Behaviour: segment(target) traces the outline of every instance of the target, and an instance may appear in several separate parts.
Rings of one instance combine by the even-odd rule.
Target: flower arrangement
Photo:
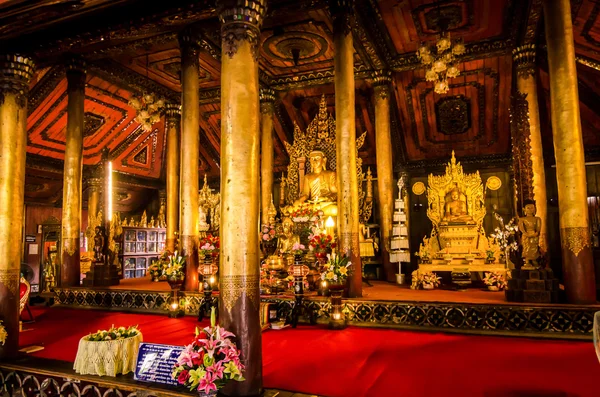
[[[139,97],[134,97],[129,101],[129,105],[136,110],[137,114],[135,121],[139,123],[145,131],[151,131],[154,124],[160,121],[161,113],[164,109],[165,105],[165,101],[162,99],[157,99],[154,94],[146,94]]]
[[[230,380],[241,381],[245,380],[242,375],[244,367],[240,360],[240,353],[232,339],[236,336],[221,327],[215,325],[215,307],[211,311],[211,326],[200,331],[196,328],[196,336],[193,342],[185,347],[178,358],[171,376],[191,391],[195,390],[208,394],[214,393],[226,385]]]
[[[323,215],[323,211],[319,210],[314,210],[313,206],[308,206],[304,205],[306,206],[302,206],[291,213],[290,216],[293,222],[298,223],[303,223],[310,222],[317,223]]]
[[[430,261],[430,253],[428,248],[428,244],[425,244],[421,243],[419,249],[419,251],[414,253],[414,255],[420,258],[421,263],[429,263]],[[429,240],[426,237],[425,241]]]
[[[113,326],[108,330],[99,330],[95,333],[91,334],[86,337],[86,340],[91,341],[111,341],[115,340],[124,339],[138,335],[140,332],[137,326],[123,327],[117,327],[119,328]]]
[[[493,263],[495,260],[495,251],[490,249],[486,250],[486,260],[491,263]]]
[[[306,249],[305,245],[304,245],[300,243],[294,243],[292,247],[292,253],[295,255],[300,255],[304,254],[304,250]]]
[[[511,219],[508,224],[504,224],[503,220],[499,214],[494,213],[495,217],[500,223],[501,227],[496,227],[495,232],[490,235],[493,238],[500,248],[502,252],[509,253],[510,251],[514,251],[518,249],[518,245],[517,241],[513,238],[514,234],[518,231],[518,227],[516,223],[516,218]]]
[[[1,320],[0,321],[0,342],[3,346],[4,345],[8,336],[7,332]]]
[[[219,236],[213,236],[212,234],[208,234],[208,235],[200,240],[200,254],[204,256],[218,254],[219,250],[220,244]]]
[[[148,271],[152,279],[158,279],[163,274],[163,270],[161,265],[159,261],[154,261],[148,269]]]
[[[334,283],[344,283],[346,279],[352,272],[350,267],[352,264],[349,260],[349,258],[344,256],[340,256],[335,253],[327,254],[328,261],[326,265],[325,269],[321,274],[321,280],[323,280]]]
[[[499,272],[486,272],[483,280],[485,284],[489,287],[497,287],[497,289],[502,290],[506,288],[507,287],[507,283],[506,278],[504,274]]]
[[[185,261],[185,257],[178,255],[178,251],[175,251],[174,254],[169,256],[169,262],[166,268],[164,269],[163,274],[167,276],[168,279],[173,279],[182,280],[185,275],[184,271]]]
[[[417,270],[412,273],[412,280],[411,289],[415,289],[424,288],[431,289],[439,286],[440,284],[441,277],[439,277],[433,272],[421,272]]]
[[[310,238],[309,245],[309,249],[318,253],[323,253],[336,247],[336,243],[333,240],[333,236],[322,233],[314,235]]]
[[[276,234],[275,225],[268,224],[264,224],[261,228],[261,239],[263,242],[267,242],[273,240],[276,236]]]

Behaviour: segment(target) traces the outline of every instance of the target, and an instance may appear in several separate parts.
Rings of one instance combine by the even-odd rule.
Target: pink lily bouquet
[[[173,379],[177,379],[178,383],[187,387],[192,391],[196,390],[205,395],[216,395],[217,391],[226,385],[230,380],[241,381],[245,380],[242,375],[244,367],[240,360],[240,353],[232,339],[236,336],[221,327],[215,325],[215,308],[213,307],[211,313],[211,326],[205,328],[200,332],[197,328],[195,340],[182,351],[174,367],[172,374]]]

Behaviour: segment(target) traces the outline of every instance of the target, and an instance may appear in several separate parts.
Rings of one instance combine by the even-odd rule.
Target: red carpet
[[[591,342],[554,341],[482,336],[453,335],[351,327],[342,331],[329,331],[323,328],[303,326],[295,330],[290,328],[280,331],[268,331],[263,334],[263,374],[265,387],[284,389],[333,397],[386,396],[406,396],[559,397],[583,397],[600,395],[598,383],[600,368]],[[36,308],[37,322],[26,326],[35,330],[21,333],[21,346],[44,343],[45,349],[34,356],[74,361],[79,338],[90,332],[116,325],[139,325],[145,341],[169,344],[184,344],[189,342],[197,323],[193,317],[170,319],[164,316],[93,311],[54,308],[49,310]]]

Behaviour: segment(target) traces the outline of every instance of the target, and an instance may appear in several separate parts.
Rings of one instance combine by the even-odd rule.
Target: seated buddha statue
[[[293,246],[296,243],[300,243],[300,237],[293,232],[293,227],[294,223],[291,219],[286,217],[282,222],[282,233],[278,236],[277,245],[277,250],[276,252],[282,255],[290,254]]]
[[[467,209],[466,202],[461,199],[461,195],[459,190],[456,186],[445,199],[443,222],[460,223],[474,223],[473,218],[467,213]]]
[[[322,150],[313,150],[309,155],[309,159],[312,172],[305,175],[304,180],[303,189],[299,197],[292,206],[292,210],[306,203],[312,204],[315,209],[322,210],[325,216],[337,216],[337,189],[336,172],[326,169],[327,158]]]

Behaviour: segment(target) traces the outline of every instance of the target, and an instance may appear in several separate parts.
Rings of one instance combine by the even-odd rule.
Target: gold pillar
[[[526,95],[529,113],[529,130],[530,134],[529,139],[531,165],[533,177],[532,183],[533,195],[532,199],[536,202],[537,214],[542,220],[542,229],[540,235],[540,246],[543,252],[547,252],[547,247],[546,243],[547,239],[547,203],[544,162],[539,113],[539,107],[537,93],[537,86],[535,76],[535,57],[536,55],[535,44],[527,44],[513,50],[513,58],[516,65],[517,73],[517,88],[519,92]]]
[[[87,244],[86,248],[87,252],[93,252],[94,242],[95,228],[97,220],[97,216],[100,209],[100,189],[102,185],[102,179],[94,177],[87,180],[88,186],[88,225],[86,230]],[[98,225],[102,227],[102,224]]]
[[[181,106],[174,104],[167,104],[166,110],[167,136],[166,175],[166,250],[173,253],[177,248],[177,235],[179,228],[179,208],[180,202],[179,198],[180,188],[180,132]]]
[[[331,0],[331,13],[333,18],[335,58],[334,60],[335,90],[336,134],[336,166],[338,190],[338,230],[340,245],[340,252],[349,256],[354,270],[349,282],[349,297],[362,297],[362,267],[359,248],[359,215],[356,136],[355,117],[354,50],[352,32],[353,8],[354,0]]]
[[[381,250],[386,281],[391,282],[395,282],[395,278],[396,270],[390,261],[389,254],[392,232],[392,225],[394,202],[394,192],[392,154],[392,147],[390,127],[390,109],[389,100],[391,79],[391,75],[389,71],[376,71],[373,77],[373,81],[375,98],[375,123],[376,145],[377,182],[379,197],[379,209],[381,233]]]
[[[269,218],[269,212],[273,189],[273,164],[274,160],[273,143],[273,124],[274,104],[275,98],[274,91],[270,89],[260,89],[260,96],[261,124],[261,214],[262,224],[268,224]]]
[[[62,221],[62,240],[61,286],[65,287],[80,286],[80,248],[82,185],[83,149],[84,115],[85,87],[86,73],[83,60],[75,58],[68,61],[66,66],[68,86],[67,122],[63,182]]]
[[[586,174],[579,104],[571,9],[569,0],[544,0],[543,4],[549,65],[552,125],[557,179],[559,210],[559,224],[560,228],[565,288],[569,302],[579,304],[591,304],[596,302],[595,279],[588,220]]]
[[[186,272],[184,289],[188,291],[198,291],[198,247],[199,239],[198,225],[199,157],[199,48],[195,35],[189,30],[183,33],[180,38],[181,54],[181,82],[182,88],[181,131],[181,170],[180,199],[180,249],[186,257]]]
[[[242,352],[241,357],[246,369],[244,382],[231,382],[222,391],[224,395],[239,396],[251,396],[260,395],[262,391],[262,372],[259,279],[259,202],[260,198],[259,174],[259,142],[260,138],[258,56],[258,44],[260,36],[260,27],[265,11],[266,0],[224,0],[220,11],[222,47],[221,88],[221,226],[221,253],[219,314],[220,324],[236,335],[238,344]]]
[[[0,55],[0,259],[0,316],[8,335],[5,344],[0,346],[0,360],[16,356],[19,348],[19,285],[22,243],[22,232],[24,220],[24,191],[27,136],[27,92],[34,68],[33,60],[17,55]]]

